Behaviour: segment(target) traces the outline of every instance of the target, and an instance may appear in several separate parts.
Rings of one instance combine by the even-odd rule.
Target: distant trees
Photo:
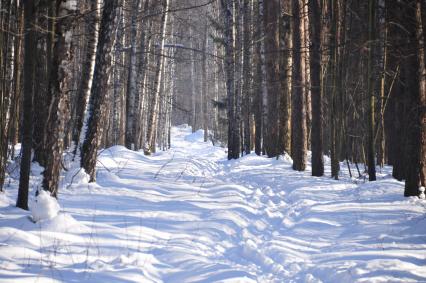
[[[20,141],[20,187],[17,206],[27,209],[31,159],[44,167],[42,188],[57,196],[61,173],[75,158],[95,182],[96,159],[100,148],[118,144],[126,146],[130,150],[142,150],[147,154],[170,147],[170,128],[172,124],[190,123],[194,130],[204,128],[204,140],[227,144],[229,160],[253,152],[275,158],[288,153],[293,159],[293,169],[302,171],[308,169],[307,158],[311,150],[312,176],[324,176],[324,154],[330,156],[331,177],[339,179],[341,166],[354,163],[359,175],[375,180],[377,166],[392,165],[394,178],[405,181],[405,196],[417,196],[419,186],[425,186],[426,156],[426,79],[425,38],[426,14],[424,1],[408,0],[397,1],[301,0],[225,0],[204,2],[193,0],[76,0],[34,1],[0,0],[0,189],[4,185],[7,163],[16,157],[14,146]]]
[[[224,40],[217,45],[223,45],[226,65],[250,61],[252,73],[249,91],[243,86],[243,93],[228,88],[234,86],[231,77],[231,68],[227,68],[228,90],[228,151],[229,158],[236,158],[241,154],[234,142],[236,132],[243,138],[242,147],[247,154],[248,145],[254,144],[255,153],[275,157],[285,152],[292,156],[294,170],[305,170],[306,149],[311,149],[312,176],[322,176],[324,172],[323,153],[331,157],[331,175],[338,180],[342,161],[355,163],[359,175],[366,174],[371,181],[376,180],[376,166],[386,163],[394,166],[394,175],[397,179],[406,180],[406,195],[418,195],[418,187],[425,182],[424,115],[424,38],[425,6],[422,1],[411,0],[382,2],[374,0],[363,2],[333,0],[327,1],[315,1],[295,0],[274,1],[252,0],[247,10],[246,1],[235,1],[233,10],[226,1],[221,1],[224,21],[222,32]],[[243,39],[244,46],[251,42],[251,54],[238,43],[229,41],[229,35],[241,25],[247,30],[246,23],[247,13],[258,22],[251,27],[250,39],[245,32]],[[244,103],[242,109],[232,103],[240,98],[251,96],[252,105],[247,115]],[[245,120],[252,115],[254,134],[249,137]],[[238,111],[242,111],[243,123],[237,123]],[[363,173],[359,168],[358,163],[366,164]],[[240,40],[235,34],[231,39]],[[228,18],[237,22],[230,24]],[[234,9],[243,5],[244,9]]]
[[[97,1],[82,0],[28,1],[2,0],[0,4],[0,66],[1,106],[0,187],[3,187],[8,159],[13,158],[15,153],[12,149],[18,141],[22,143],[21,160],[21,180],[17,205],[27,210],[31,156],[44,167],[42,187],[56,197],[62,169],[68,169],[70,159],[63,160],[69,148],[94,182],[98,148],[120,143],[126,143],[130,149],[149,148],[154,152],[158,134],[163,144],[167,143],[172,112],[172,96],[162,94],[170,91],[172,64],[156,64],[166,61],[162,46],[168,44],[166,36],[170,38],[167,11],[172,1],[161,3],[147,0],[133,1],[128,0],[122,1],[113,0]],[[174,6],[179,10],[181,5],[191,7],[191,1]],[[164,26],[162,34],[156,32],[158,26]],[[122,27],[117,41],[116,34],[118,26]],[[99,24],[99,8],[102,13],[102,23]],[[155,83],[156,96],[151,90]]]

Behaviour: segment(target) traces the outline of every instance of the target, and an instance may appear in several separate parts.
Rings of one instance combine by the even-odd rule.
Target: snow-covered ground
[[[0,193],[0,282],[263,282],[426,282],[426,201],[413,198],[403,198],[403,184],[390,178],[388,168],[379,174],[380,180],[372,183],[350,180],[344,170],[341,181],[310,176],[310,168],[304,173],[292,171],[290,158],[271,159],[250,155],[234,161],[227,161],[224,149],[202,142],[202,131],[192,134],[188,127],[173,128],[173,145],[171,150],[150,157],[118,146],[103,151],[100,157],[96,184],[88,184],[85,175],[71,168],[65,176],[59,195],[60,213],[53,218],[33,223],[31,213],[14,208],[18,179],[9,178],[5,193]],[[32,181],[34,190],[39,179],[40,168],[34,165]]]

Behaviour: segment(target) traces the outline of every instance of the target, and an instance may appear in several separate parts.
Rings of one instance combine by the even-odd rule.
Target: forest
[[[272,221],[277,216],[265,215],[272,231],[300,223],[284,212],[284,204],[306,212],[311,205],[301,201],[305,196],[313,202],[344,200],[343,190],[357,201],[367,201],[372,196],[383,199],[382,208],[398,202],[394,209],[401,213],[400,224],[407,221],[403,216],[419,219],[424,227],[426,174],[426,0],[54,0],[0,0],[0,204],[0,228],[19,224],[10,220],[9,207],[17,215],[32,215],[32,222],[49,217],[53,204],[72,209],[85,194],[79,186],[93,193],[121,197],[148,180],[153,194],[156,187],[180,188],[179,181],[193,187],[194,195],[213,193],[214,189],[204,191],[214,179],[217,184],[228,181],[251,190],[260,187],[259,207],[276,210],[282,217],[283,227]],[[265,260],[266,249],[256,253],[260,246],[241,246],[241,254],[249,253],[258,269],[252,273],[244,261],[238,263],[247,274],[240,276],[259,282],[287,282],[283,278],[292,278],[299,282],[359,282],[339,275],[330,279],[325,268],[311,274],[309,264],[297,266],[298,272],[282,263],[278,268],[267,260],[278,262],[278,251]],[[172,277],[153,278],[144,273],[142,282],[209,282],[237,278],[239,267],[231,266],[232,276],[218,273],[193,277],[195,270]],[[424,271],[425,255],[416,257],[424,269],[407,277],[382,275],[383,281],[405,278],[406,282],[426,280]],[[171,212],[179,215],[189,207],[173,202],[187,194],[174,191],[170,196]],[[66,209],[58,215],[77,218],[57,220],[71,223],[85,221]],[[420,252],[426,250],[425,229],[416,232]],[[134,282],[112,274],[96,280]],[[300,203],[291,197],[310,185],[313,191],[301,193]],[[122,194],[109,189],[121,178],[119,189],[126,188]],[[0,243],[14,236],[0,230]],[[125,199],[115,209],[127,209]],[[15,278],[0,271],[0,279]],[[230,188],[229,194],[246,194],[246,190],[235,192]],[[305,181],[302,185],[293,184],[299,177]],[[269,165],[274,176],[267,179]],[[329,187],[321,192],[316,196],[314,190]],[[147,209],[154,209],[145,197]],[[210,195],[209,201],[222,196]],[[192,184],[187,174],[194,174]],[[97,196],[86,203],[96,202]]]

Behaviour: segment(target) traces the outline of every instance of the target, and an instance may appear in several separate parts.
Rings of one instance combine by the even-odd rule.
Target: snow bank
[[[8,186],[4,193],[0,193],[0,282],[33,282],[37,281],[80,282],[303,282],[307,283],[376,282],[426,282],[424,269],[426,257],[426,201],[415,197],[403,198],[403,183],[390,178],[391,167],[384,167],[376,182],[352,181],[344,163],[339,181],[330,178],[330,166],[326,158],[325,177],[311,177],[309,160],[306,173],[292,170],[290,157],[286,155],[278,159],[250,154],[236,160],[228,161],[225,149],[203,142],[203,131],[191,132],[191,128],[185,125],[172,128],[172,146],[170,150],[149,156],[117,146],[101,151],[97,171],[97,183],[84,186],[75,185],[86,183],[88,178],[76,165],[67,172],[59,192],[60,212],[56,200],[43,190],[31,207],[34,221],[40,219],[36,224],[28,220],[30,214],[14,207],[19,181],[8,176]],[[32,167],[31,188],[36,188],[40,181],[37,168]],[[68,190],[63,187],[70,183],[76,188]]]
[[[9,206],[10,202],[10,201],[3,192],[0,192],[0,207],[5,207]]]
[[[32,216],[33,221],[37,222],[41,220],[50,219],[56,217],[60,209],[60,207],[56,199],[50,196],[50,193],[44,190],[40,190],[38,195],[34,201],[30,204],[30,208]]]
[[[190,142],[203,142],[204,140],[204,130],[201,130],[201,129],[185,137],[185,141]]]
[[[283,155],[280,155],[278,159],[285,162],[286,163],[292,164],[293,162],[292,158],[291,157],[288,153],[284,153]],[[309,156],[308,159],[309,160],[310,160]]]
[[[43,221],[42,228],[47,231],[59,232],[66,233],[88,233],[90,232],[90,228],[89,228],[83,224],[74,219],[71,215],[65,213],[61,213],[54,217],[45,221]]]
[[[66,184],[73,185],[81,185],[89,183],[90,177],[85,171],[83,168],[73,168],[69,170],[65,176],[65,180]]]

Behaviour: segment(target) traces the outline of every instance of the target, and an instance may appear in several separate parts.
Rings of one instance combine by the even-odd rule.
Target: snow
[[[69,45],[70,43],[71,45],[72,37],[73,35],[71,30],[67,30],[69,31],[66,31],[64,36],[65,38],[65,43]]]
[[[36,222],[43,220],[51,219],[57,216],[60,209],[59,205],[56,199],[50,196],[50,193],[40,188],[38,195],[32,203],[30,203],[30,209],[32,216],[33,221]]]
[[[403,184],[389,177],[391,168],[387,167],[378,173],[379,180],[371,183],[349,178],[346,164],[342,164],[341,181],[336,181],[328,177],[310,177],[310,167],[307,172],[296,172],[291,169],[291,158],[287,155],[278,159],[269,159],[251,154],[237,160],[227,161],[225,149],[203,142],[203,131],[192,132],[188,126],[172,128],[172,149],[148,157],[118,145],[102,151],[98,164],[97,183],[89,183],[86,173],[74,167],[64,174],[59,194],[60,211],[52,218],[33,222],[29,213],[14,207],[18,180],[10,177],[5,192],[0,194],[0,282],[268,282],[426,282],[426,201],[416,198],[403,198]],[[40,169],[33,164],[32,189],[38,187]],[[325,173],[330,175],[329,162]]]
[[[424,200],[426,198],[425,193],[425,187],[420,187],[419,189],[420,193],[419,198]]]
[[[71,11],[73,11],[77,10],[77,1],[75,0],[66,0],[63,2],[61,2],[61,8],[64,9]]]

